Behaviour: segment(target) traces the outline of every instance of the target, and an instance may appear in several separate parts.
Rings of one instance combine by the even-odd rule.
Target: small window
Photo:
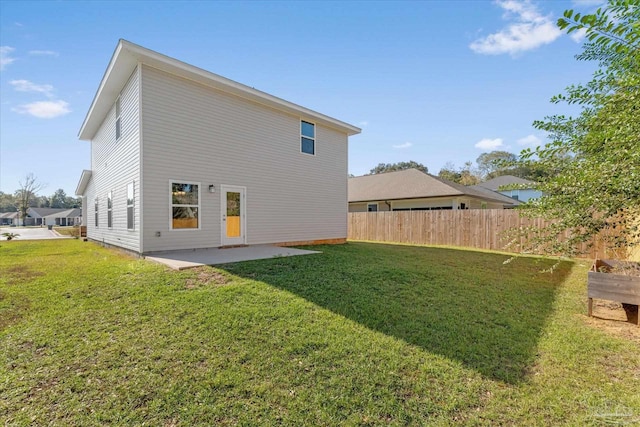
[[[127,185],[127,229],[132,230],[134,229],[134,184],[133,182]]]
[[[113,207],[112,192],[110,191],[107,196],[107,225],[108,229],[113,227],[113,214],[112,216],[113,211]]]
[[[98,198],[96,197],[94,206],[95,216],[95,227],[97,228],[99,224],[99,207]]]
[[[199,228],[199,184],[191,183],[183,183],[171,182],[171,209],[172,213],[171,224],[171,229],[195,229]]]
[[[116,140],[118,140],[121,136],[121,102],[119,97],[116,101],[115,110],[116,108]]]
[[[315,155],[315,125],[312,123],[304,121],[301,121],[301,152],[313,155]]]
[[[367,211],[370,212],[377,212],[378,210],[378,204],[376,203],[372,204],[368,204],[367,207]]]

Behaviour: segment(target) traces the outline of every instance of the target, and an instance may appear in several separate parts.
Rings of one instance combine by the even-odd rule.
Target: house
[[[485,189],[476,189],[451,182],[425,173],[416,169],[406,170],[349,178],[348,187],[349,212],[386,211],[419,210],[446,210],[469,209],[501,209],[516,206],[518,202],[502,195]]]
[[[68,226],[72,226],[81,225],[82,221],[82,209],[76,208],[70,209],[63,209],[59,212],[52,213],[48,215],[43,217],[43,225]]]
[[[91,169],[82,172],[76,192],[83,200],[83,216],[89,239],[142,254],[160,251],[259,244],[344,243],[347,235],[347,137],[360,133],[359,128],[121,39],[111,59],[79,132],[79,139],[91,142]]]
[[[17,226],[19,222],[19,217],[18,212],[6,212],[4,213],[0,213],[0,225],[2,225]]]
[[[531,199],[535,199],[541,197],[542,193],[534,188],[535,182],[510,175],[502,175],[477,185],[479,186],[494,191],[498,192],[521,202],[525,202]],[[519,188],[509,189],[503,189],[509,186],[516,186]]]
[[[80,217],[81,212],[80,208],[75,210],[66,208],[46,208],[30,207],[27,211],[27,217],[25,221],[25,225],[62,225],[59,219],[64,218],[64,225],[67,225],[67,218],[71,219],[74,223],[68,225],[75,225],[75,218]],[[74,217],[69,217],[68,214],[78,214]],[[57,217],[58,221],[55,221]]]

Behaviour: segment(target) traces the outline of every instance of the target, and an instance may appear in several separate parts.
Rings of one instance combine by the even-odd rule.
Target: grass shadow
[[[562,262],[553,274],[540,273],[541,269],[549,268],[555,261],[532,258],[520,258],[505,266],[506,255],[462,250],[361,243],[350,243],[345,245],[316,247],[324,254],[238,263],[223,266],[229,273],[263,282],[294,294],[372,329],[457,361],[489,378],[513,384],[525,381],[536,359],[538,341],[553,307],[556,290],[570,273],[572,263]]]

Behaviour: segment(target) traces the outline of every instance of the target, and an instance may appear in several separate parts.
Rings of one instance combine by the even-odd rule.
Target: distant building
[[[515,207],[519,202],[503,195],[483,188],[476,188],[465,186],[439,178],[415,169],[406,170],[348,178],[348,192],[349,212],[427,210],[489,209],[498,209]]]
[[[542,192],[533,188],[534,182],[529,180],[510,175],[503,175],[479,184],[477,186],[498,192],[521,202],[525,202],[531,199],[536,199],[542,196]],[[517,189],[504,189],[505,186],[517,185],[521,187]]]
[[[19,215],[18,217],[18,212],[6,212],[4,213],[0,213],[0,225],[18,226],[16,225],[18,225]]]

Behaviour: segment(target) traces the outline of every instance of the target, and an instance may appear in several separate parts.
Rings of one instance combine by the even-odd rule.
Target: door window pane
[[[241,237],[241,219],[240,215],[241,207],[241,194],[238,192],[226,192],[226,233],[227,237]]]

